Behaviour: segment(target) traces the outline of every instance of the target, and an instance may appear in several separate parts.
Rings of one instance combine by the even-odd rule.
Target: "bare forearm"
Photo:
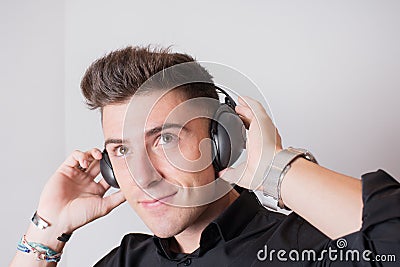
[[[362,194],[361,181],[357,179],[334,172],[304,159],[300,158],[294,162],[282,182],[281,189],[281,196],[286,206],[290,208],[332,239],[340,237],[358,230],[361,228],[362,220]]]

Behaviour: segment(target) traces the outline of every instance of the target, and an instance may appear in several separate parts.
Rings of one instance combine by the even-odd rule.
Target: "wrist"
[[[288,200],[293,197],[296,198],[297,194],[303,191],[301,187],[309,182],[300,178],[302,177],[310,177],[307,173],[319,166],[313,162],[299,156],[299,158],[292,162],[290,170],[287,173],[282,181],[281,186],[281,196],[282,200],[285,205],[293,203],[288,203]],[[293,205],[288,205],[291,206]]]
[[[61,230],[60,235],[63,233],[70,233],[74,232],[77,228],[74,228],[71,224],[71,216],[66,214],[66,213],[61,210],[53,211],[51,211],[55,209],[46,208],[39,204],[38,208],[36,212],[39,217],[50,225],[48,226],[53,228],[51,229],[53,229],[57,228],[60,232]]]
[[[47,217],[42,218],[43,214],[40,210],[36,212],[32,218],[32,221],[27,230],[26,235],[27,240],[32,241],[45,245],[55,251],[61,252],[65,244],[68,240],[72,232],[67,229],[69,228],[65,226],[58,221],[52,221],[47,219]]]

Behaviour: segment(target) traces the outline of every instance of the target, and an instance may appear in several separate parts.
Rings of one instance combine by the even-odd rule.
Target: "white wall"
[[[185,1],[85,1],[69,0],[64,4],[45,1],[35,4],[25,1],[23,9],[13,2],[1,3],[2,57],[2,75],[1,136],[6,148],[0,158],[6,163],[5,182],[8,186],[0,198],[8,219],[2,226],[2,232],[7,232],[0,247],[8,256],[0,259],[2,267],[12,256],[17,240],[23,232],[32,213],[42,185],[64,156],[74,149],[85,149],[102,146],[103,141],[98,113],[86,110],[79,89],[79,83],[86,67],[94,60],[109,51],[129,44],[136,45],[158,44],[166,46],[173,44],[175,50],[192,54],[200,60],[214,61],[232,66],[250,77],[261,89],[268,100],[285,145],[310,148],[323,166],[358,177],[363,173],[381,168],[400,178],[399,150],[400,118],[399,92],[400,52],[400,2],[396,1],[249,1],[203,1],[196,3]],[[70,242],[63,260],[63,266],[90,266],[119,242],[123,234],[132,231],[147,231],[144,226],[125,203],[111,215],[77,231]],[[23,197],[17,195],[19,188],[23,188]],[[36,157],[29,157],[34,150]]]
[[[7,266],[16,250],[16,244],[24,233],[37,206],[39,194],[45,182],[63,160],[65,154],[64,83],[64,10],[63,1],[56,1],[45,0],[41,1],[0,1],[0,82],[1,98],[0,111],[1,169],[2,194],[0,194],[1,216],[0,231],[2,239],[0,246],[1,255],[0,260],[0,266]]]

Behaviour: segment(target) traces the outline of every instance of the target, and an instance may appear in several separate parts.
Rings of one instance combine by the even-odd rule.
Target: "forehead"
[[[135,95],[130,99],[123,103],[112,104],[104,106],[102,110],[102,123],[104,126],[119,124],[123,123],[125,117],[140,120],[146,119],[150,121],[167,114],[175,107],[185,100],[184,99],[181,92],[173,91],[166,93],[155,91],[156,92]]]
[[[102,120],[103,130],[105,138],[122,138],[122,135],[126,135],[128,128],[130,135],[135,136],[155,127],[159,127],[166,123],[177,123],[183,125],[198,117],[211,117],[210,110],[204,103],[204,98],[200,104],[198,99],[187,99],[183,93],[177,90],[172,90],[167,93],[156,90],[150,93],[134,95],[129,102],[118,104],[108,105],[103,108],[102,113]],[[210,100],[208,97],[206,100]]]

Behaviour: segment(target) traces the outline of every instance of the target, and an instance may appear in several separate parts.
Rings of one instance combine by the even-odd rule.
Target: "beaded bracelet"
[[[32,242],[28,242],[26,239],[25,234],[21,239],[17,246],[17,249],[22,252],[26,253],[30,253],[31,252],[36,255],[36,260],[41,261],[39,260],[44,260],[48,262],[59,262],[61,258],[62,252],[59,253],[44,245],[39,243]]]

